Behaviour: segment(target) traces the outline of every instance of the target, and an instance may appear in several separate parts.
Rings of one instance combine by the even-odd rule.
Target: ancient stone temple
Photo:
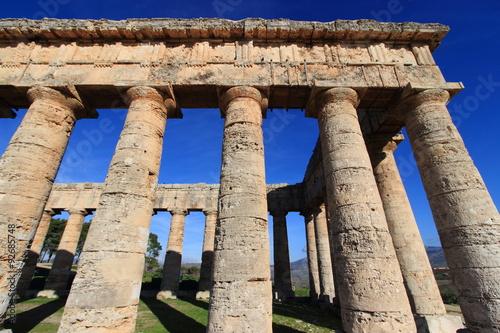
[[[84,216],[95,211],[75,280],[70,290],[59,332],[134,332],[151,215],[156,211],[170,211],[172,219],[165,270],[159,297],[177,297],[184,222],[190,211],[204,211],[206,218],[201,294],[210,295],[208,332],[272,332],[272,294],[284,299],[292,296],[286,226],[287,212],[300,212],[305,220],[312,297],[335,305],[339,309],[345,332],[450,332],[462,326],[446,314],[393,155],[405,126],[414,153],[459,298],[466,326],[472,332],[498,332],[500,328],[500,216],[446,109],[447,101],[463,88],[460,83],[447,83],[431,56],[449,29],[441,24],[383,23],[366,20],[323,23],[252,19],[233,21],[214,19],[179,20],[169,19],[107,21],[45,19],[40,21],[22,20],[0,20],[0,118],[14,118],[13,108],[29,109],[0,161],[0,193],[1,255],[0,302],[2,314],[7,311],[16,282],[20,291],[27,290],[50,217],[66,209],[70,214],[57,259],[43,294],[49,298],[64,293],[69,267]],[[180,117],[184,108],[219,108],[225,122],[220,185],[157,185],[166,119]],[[305,116],[318,119],[320,139],[300,185],[265,184],[262,120],[271,109],[306,109]],[[53,184],[74,125],[79,119],[99,117],[95,109],[128,108],[127,116],[104,184]],[[269,266],[268,211],[274,219],[276,277],[273,291]]]

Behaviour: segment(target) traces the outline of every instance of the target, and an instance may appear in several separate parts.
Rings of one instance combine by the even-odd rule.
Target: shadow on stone
[[[63,308],[66,302],[66,298],[60,298],[47,303],[38,306],[30,310],[21,313],[17,315],[15,324],[6,323],[6,328],[10,328],[16,333],[25,333],[29,332],[44,320],[52,315],[60,309]]]
[[[206,331],[206,327],[191,318],[187,316],[165,303],[153,298],[140,298],[144,303],[150,310],[158,319],[167,331],[171,333],[203,333]]]

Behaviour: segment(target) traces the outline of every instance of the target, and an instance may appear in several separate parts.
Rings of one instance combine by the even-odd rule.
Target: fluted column
[[[185,209],[176,207],[170,210],[172,217],[170,225],[170,230],[164,264],[160,291],[157,295],[157,298],[176,298],[179,287],[181,273],[182,251],[184,235],[185,217],[189,212]]]
[[[272,331],[272,294],[270,276],[270,253],[267,223],[267,206],[262,125],[262,115],[267,106],[267,100],[258,89],[248,87],[234,87],[222,93],[220,100],[221,110],[225,117],[219,202],[219,214],[216,231],[213,283],[209,309],[207,332],[254,332],[263,333]]]
[[[203,244],[202,260],[200,272],[199,291],[209,291],[211,288],[212,278],[213,264],[214,252],[215,230],[217,219],[217,210],[203,210],[206,217],[205,220],[205,224]],[[201,294],[197,294],[197,298],[202,296]],[[204,298],[209,296],[205,294]]]
[[[287,212],[281,211],[273,211],[269,213],[273,216],[273,229],[274,251],[274,287],[279,299],[294,298],[294,293],[292,286],[289,250],[287,227],[286,220]]]
[[[134,332],[151,219],[160,164],[164,131],[166,123],[167,111],[175,107],[172,98],[166,97],[156,89],[149,87],[134,87],[127,90],[125,97],[130,107],[107,176],[97,209],[85,243],[77,275],[73,283],[66,305],[59,332],[101,331]]]
[[[405,283],[413,312],[418,315],[444,315],[446,311],[423,243],[401,178],[393,154],[397,146],[395,141],[390,140],[384,144],[372,145],[369,151],[377,184],[384,207],[385,214]]]
[[[52,217],[57,214],[51,209],[45,209],[37,229],[32,243],[25,262],[17,287],[17,291],[19,296],[23,297],[26,291],[28,290],[32,280],[40,255],[51,221]]]
[[[324,203],[313,209],[315,235],[317,252],[320,287],[320,293],[319,298],[332,303],[335,296],[335,289],[330,246],[326,212]]]
[[[309,274],[310,296],[312,300],[318,300],[320,292],[320,282],[319,273],[317,252],[316,241],[315,229],[314,224],[314,217],[312,212],[313,211],[309,210],[301,213],[305,219],[306,240],[307,244],[307,256],[308,262]]]
[[[36,86],[28,90],[28,97],[31,102],[30,107],[8,146],[0,161],[0,224],[2,232],[0,236],[0,272],[8,272],[9,279],[5,278],[0,279],[0,319],[5,312],[10,301],[9,287],[17,284],[28,248],[28,244],[32,241],[49,195],[76,120],[83,116],[84,110],[83,104],[73,95],[64,93],[54,89]],[[15,244],[14,251],[10,254],[8,244]]]
[[[47,279],[43,291],[39,292],[38,296],[50,298],[56,298],[63,295],[67,285],[71,270],[74,258],[85,217],[89,214],[85,209],[70,209],[67,210],[70,214],[61,238],[56,255]]]
[[[448,92],[436,89],[423,91],[404,100],[401,107],[408,134],[432,211],[453,281],[459,292],[459,301],[468,329],[474,332],[495,332],[500,330],[500,220],[498,211],[455,126],[446,107],[449,97]]]
[[[319,94],[315,99],[317,108],[328,204],[331,219],[336,222],[331,224],[337,284],[341,307],[344,330],[348,332],[415,332],[416,328],[388,227],[383,208],[358,120],[356,108],[359,99],[355,90],[347,88],[333,88]]]

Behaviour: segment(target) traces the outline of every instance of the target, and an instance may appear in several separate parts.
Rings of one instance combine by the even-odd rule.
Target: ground
[[[208,309],[208,302],[195,300],[168,300],[160,301],[153,298],[143,298],[140,302],[136,329],[136,333],[162,333],[166,332],[177,333],[204,333],[206,329]],[[276,302],[273,307],[273,333],[288,333],[311,332],[319,333],[326,332],[334,332],[341,327],[340,320],[336,319],[330,311],[321,309],[314,305],[301,302],[291,302],[281,304]],[[52,300],[44,298],[37,298],[19,302],[16,307],[18,312],[16,325],[12,327],[14,333],[25,333],[29,332],[40,333],[57,332],[58,326],[63,313],[65,299]]]

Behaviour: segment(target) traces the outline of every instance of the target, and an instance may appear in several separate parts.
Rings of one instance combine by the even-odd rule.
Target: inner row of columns
[[[325,177],[332,254],[336,270],[335,279],[345,330],[352,331],[369,327],[376,331],[414,331],[410,305],[405,292],[399,262],[403,261],[394,248],[385,207],[380,196],[381,181],[377,185],[356,115],[357,93],[349,88],[333,88],[318,96],[318,111]],[[168,110],[174,104],[172,98],[153,88],[137,87],[128,90],[126,96],[130,106],[125,125],[112,161],[76,279],[70,294],[61,326],[61,332],[89,325],[133,331],[145,251],[159,166],[162,139]],[[224,331],[224,327],[248,330],[250,323],[261,331],[270,331],[270,302],[271,296],[267,234],[267,216],[261,123],[266,104],[264,95],[255,88],[235,87],[221,95],[221,106],[225,115],[221,185],[216,233],[214,267],[208,331]],[[454,126],[446,110],[447,92],[437,90],[422,92],[406,100],[403,116],[414,151],[426,157],[417,160],[450,267],[456,278],[465,319],[470,327],[498,327],[498,299],[494,293],[498,284],[491,273],[498,267],[487,268],[482,263],[492,261],[490,254],[499,251],[494,238],[472,257],[466,255],[480,245],[473,240],[487,227],[498,231],[498,213]],[[2,159],[2,177],[12,179],[0,212],[7,224],[16,224],[22,249],[32,238],[78,112],[82,109],[81,103],[50,88],[30,89],[33,103]],[[39,165],[29,163],[28,174],[45,175],[46,183],[42,183],[27,197],[22,189],[37,182],[20,177],[14,171],[25,153],[35,157],[47,146],[51,157]],[[33,137],[51,144],[25,142],[35,122],[56,124],[60,144],[54,148],[51,136],[43,129]],[[472,283],[460,280],[460,274],[469,276],[474,269],[481,279],[471,277]],[[436,145],[449,152],[445,157],[435,151]],[[22,266],[22,250],[16,258],[18,267]],[[8,300],[2,292],[2,306]],[[435,163],[444,157],[447,163]],[[450,204],[458,202],[468,207]]]

